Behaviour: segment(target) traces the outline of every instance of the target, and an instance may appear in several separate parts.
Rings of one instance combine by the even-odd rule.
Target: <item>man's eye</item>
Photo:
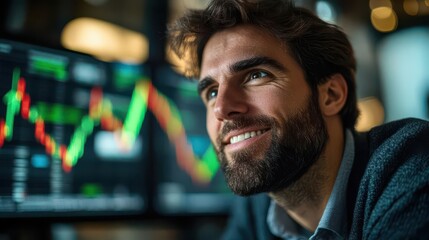
[[[208,89],[206,93],[206,100],[209,101],[213,99],[217,96],[218,90],[214,88],[212,89]]]
[[[250,74],[250,80],[251,80],[262,78],[268,76],[268,73],[264,71],[256,71],[258,72],[254,72]]]

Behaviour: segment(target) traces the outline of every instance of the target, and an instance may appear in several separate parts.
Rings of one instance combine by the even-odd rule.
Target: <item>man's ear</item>
[[[324,83],[318,86],[319,97],[319,101],[320,109],[323,115],[327,117],[332,116],[338,114],[344,106],[348,95],[348,89],[346,81],[341,74],[338,73],[333,75]]]

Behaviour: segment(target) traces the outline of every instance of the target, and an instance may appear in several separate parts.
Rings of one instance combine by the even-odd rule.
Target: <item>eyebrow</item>
[[[239,61],[233,64],[229,67],[231,73],[235,73],[258,66],[263,65],[269,66],[281,71],[287,71],[287,69],[277,61],[271,58],[267,57],[263,57],[255,56],[257,57],[253,57]],[[198,94],[201,95],[201,92],[206,88],[216,81],[211,76],[207,76],[198,82],[197,91],[198,89]]]
[[[253,57],[248,59],[242,60],[235,63],[230,66],[230,71],[234,73],[238,72],[254,67],[262,65],[266,65],[277,69],[278,70],[282,71],[286,71],[286,68],[277,61],[271,58],[267,57],[260,57],[256,56],[258,57]]]
[[[214,82],[216,81],[211,77],[209,76],[207,77],[206,77],[199,81],[197,87],[198,94],[201,95],[202,91],[209,86]]]

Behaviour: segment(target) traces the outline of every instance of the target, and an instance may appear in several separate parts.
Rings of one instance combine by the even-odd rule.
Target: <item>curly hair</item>
[[[218,31],[235,26],[245,24],[250,24],[265,30],[280,40],[289,51],[303,70],[307,81],[314,94],[317,94],[317,86],[325,82],[331,75],[339,73],[345,78],[348,88],[348,95],[345,105],[340,113],[344,127],[353,129],[359,114],[357,107],[355,79],[356,64],[353,49],[345,33],[336,25],[328,23],[322,20],[307,9],[295,6],[292,1],[284,0],[212,0],[205,10],[190,10],[182,17],[167,27],[170,47],[178,57],[186,62],[186,70],[185,75],[192,78],[198,77],[200,72],[202,53],[209,38]]]

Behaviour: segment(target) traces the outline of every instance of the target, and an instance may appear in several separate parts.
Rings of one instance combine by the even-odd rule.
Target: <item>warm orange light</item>
[[[389,32],[395,30],[397,26],[398,22],[397,16],[395,12],[392,8],[388,7],[377,7],[371,11],[371,22],[375,29],[376,29],[381,32]]]
[[[149,52],[149,44],[147,39],[141,34],[107,22],[91,18],[78,18],[69,22],[62,31],[61,40],[64,47],[73,50],[89,54],[106,61],[117,61],[135,63],[142,63],[148,58]]]
[[[360,115],[357,122],[356,126],[356,130],[359,131],[366,131],[374,127],[383,123],[384,119],[384,109],[381,103],[377,98],[373,97],[367,97],[369,98],[360,99],[358,102],[358,107],[360,111]]]

